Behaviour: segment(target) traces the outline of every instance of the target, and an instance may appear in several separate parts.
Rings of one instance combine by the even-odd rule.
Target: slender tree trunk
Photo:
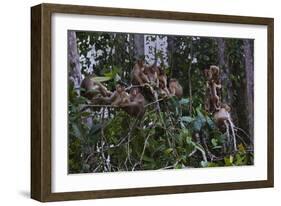
[[[253,141],[254,133],[253,135],[254,119],[254,70],[253,53],[253,49],[252,40],[244,40],[243,43],[244,43],[243,47],[245,56],[245,64],[246,84],[246,98],[247,104],[248,118],[247,116],[249,127],[249,134]]]
[[[76,35],[75,31],[68,31],[68,65],[69,79],[76,89],[80,87],[81,79],[82,79],[80,65],[79,57],[76,39]]]
[[[143,58],[144,60],[144,35],[142,34],[134,34],[134,55],[135,59],[138,59]]]
[[[229,80],[230,74],[230,69],[228,63],[228,58],[226,54],[226,44],[224,39],[222,38],[217,38],[218,50],[219,65],[218,65],[220,69],[221,75],[222,86],[225,87],[225,91],[226,91],[224,95],[221,95],[221,101],[230,104],[232,104],[233,95],[232,88],[232,83],[230,79]]]
[[[174,55],[175,53],[175,37],[171,35],[169,37],[168,35],[167,42],[168,45],[167,46],[168,62],[170,69],[171,77],[177,77],[178,73],[175,63]]]
[[[76,32],[74,31],[68,31],[68,64],[69,80],[70,82],[69,83],[73,84],[74,88],[80,88],[80,86],[82,79],[80,64],[78,50],[76,38]],[[93,124],[92,118],[89,117],[84,120],[88,127],[92,127],[92,123]],[[87,109],[87,111],[90,111],[90,109]]]
[[[193,55],[193,51],[192,38],[190,38],[190,55],[191,57],[188,70],[188,80],[189,94],[189,98],[190,102],[189,107],[189,114],[192,115],[192,106],[193,108],[192,104],[193,102],[192,93],[192,86],[191,71],[192,67]]]

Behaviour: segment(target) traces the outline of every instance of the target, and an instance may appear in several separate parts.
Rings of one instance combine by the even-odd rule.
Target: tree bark
[[[223,102],[230,104],[232,104],[233,95],[232,88],[232,83],[230,79],[229,80],[230,74],[230,69],[228,63],[228,59],[226,55],[226,47],[225,40],[222,38],[217,38],[218,51],[219,65],[218,65],[220,69],[221,75],[221,79],[223,87],[225,87],[226,94],[222,95],[221,100]]]
[[[74,31],[68,31],[68,65],[69,79],[74,86],[75,88],[79,88],[81,83],[82,76],[81,75],[81,71],[79,57],[76,39],[76,32]]]
[[[253,49],[252,40],[244,40],[244,44],[243,46],[245,57],[245,64],[246,84],[246,96],[248,116],[247,116],[249,127],[249,134],[253,141],[253,137],[254,117],[254,70],[253,53]]]
[[[134,34],[134,55],[135,59],[144,59],[144,35],[142,34]]]
[[[171,77],[177,77],[178,75],[178,71],[175,64],[175,60],[174,56],[176,48],[175,50],[175,37],[171,35],[167,37],[167,45],[168,43],[167,48],[168,58],[168,62],[170,69]]]

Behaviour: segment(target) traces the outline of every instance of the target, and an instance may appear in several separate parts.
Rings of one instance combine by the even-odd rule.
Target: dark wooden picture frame
[[[128,9],[82,6],[68,5],[46,4],[41,4],[31,8],[31,197],[42,202],[55,201],[101,198],[147,195],[212,191],[242,189],[273,187],[274,181],[274,97],[274,84],[273,79],[274,73],[273,69],[274,21],[272,18],[250,17],[207,14],[144,10]],[[268,106],[267,135],[267,180],[224,183],[171,186],[141,188],[87,191],[57,193],[53,193],[51,189],[51,180],[52,174],[51,165],[51,123],[52,119],[51,110],[51,100],[52,96],[51,91],[51,16],[55,13],[61,13],[85,15],[115,16],[122,17],[132,17],[161,19],[208,22],[215,22],[239,24],[262,25],[267,26],[267,76],[268,80],[267,97]]]

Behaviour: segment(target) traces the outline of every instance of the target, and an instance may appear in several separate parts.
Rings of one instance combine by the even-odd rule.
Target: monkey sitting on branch
[[[130,89],[130,94],[127,93],[124,85],[120,83],[116,83],[116,89],[112,94],[110,97],[98,97],[92,100],[96,103],[108,105],[122,109],[124,111],[131,116],[140,118],[144,115],[145,109],[144,104],[145,106],[145,100],[144,96],[140,93],[140,89],[135,87]]]
[[[183,89],[181,85],[179,83],[177,79],[171,78],[173,79],[170,79],[168,84],[170,95],[171,96],[175,96],[179,98],[181,98],[183,94]]]
[[[125,86],[123,84],[119,83],[117,83],[115,87],[115,91],[108,97],[107,95],[106,97],[102,96],[97,97],[92,99],[93,102],[96,103],[110,105],[116,107],[122,106],[120,105],[130,102],[129,95],[125,90]]]
[[[133,85],[138,85],[142,86],[147,83],[149,83],[149,81],[148,77],[144,72],[145,69],[144,60],[137,60],[137,61],[134,66],[131,73],[131,81]]]
[[[158,67],[158,73],[159,87],[159,91],[160,95],[165,96],[163,97],[168,97],[170,96],[170,92],[168,88],[167,81],[167,75],[165,73],[164,69],[162,67]]]
[[[130,101],[121,105],[121,107],[125,112],[131,116],[139,118],[142,118],[145,112],[145,104],[146,102],[144,97],[141,93],[139,88],[132,88],[129,95],[130,97]]]
[[[103,84],[90,78],[91,77],[87,77],[83,79],[80,86],[81,90],[80,94],[90,100],[98,96],[107,97],[108,97],[112,95],[112,92],[107,89]]]
[[[159,86],[159,79],[158,77],[159,69],[155,64],[151,66],[145,66],[144,69],[144,74],[148,77],[149,83],[152,87],[154,87],[158,88]]]

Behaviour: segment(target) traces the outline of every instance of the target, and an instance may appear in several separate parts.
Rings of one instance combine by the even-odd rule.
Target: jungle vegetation
[[[177,36],[145,34],[69,31],[68,36],[68,165],[68,173],[82,173],[123,171],[195,168],[225,166],[233,166],[252,165],[254,159],[253,146],[253,116],[253,87],[254,67],[253,62],[254,40],[248,39],[221,38],[215,37]],[[132,117],[121,109],[104,105],[95,106],[86,98],[81,95],[80,84],[85,77],[93,77],[104,84],[110,91],[114,91],[116,83],[121,80],[130,86],[132,70],[138,58],[143,58],[148,65],[154,64],[161,65],[168,77],[177,79],[183,88],[183,98],[172,97],[156,102],[152,100],[148,101],[144,116],[140,118]],[[237,150],[235,150],[226,130],[221,130],[214,120],[214,114],[205,110],[204,105],[206,94],[206,78],[203,71],[211,65],[217,65],[220,69],[221,88],[219,94],[221,101],[232,107],[230,113],[234,128]],[[158,104],[160,109],[155,109]]]

